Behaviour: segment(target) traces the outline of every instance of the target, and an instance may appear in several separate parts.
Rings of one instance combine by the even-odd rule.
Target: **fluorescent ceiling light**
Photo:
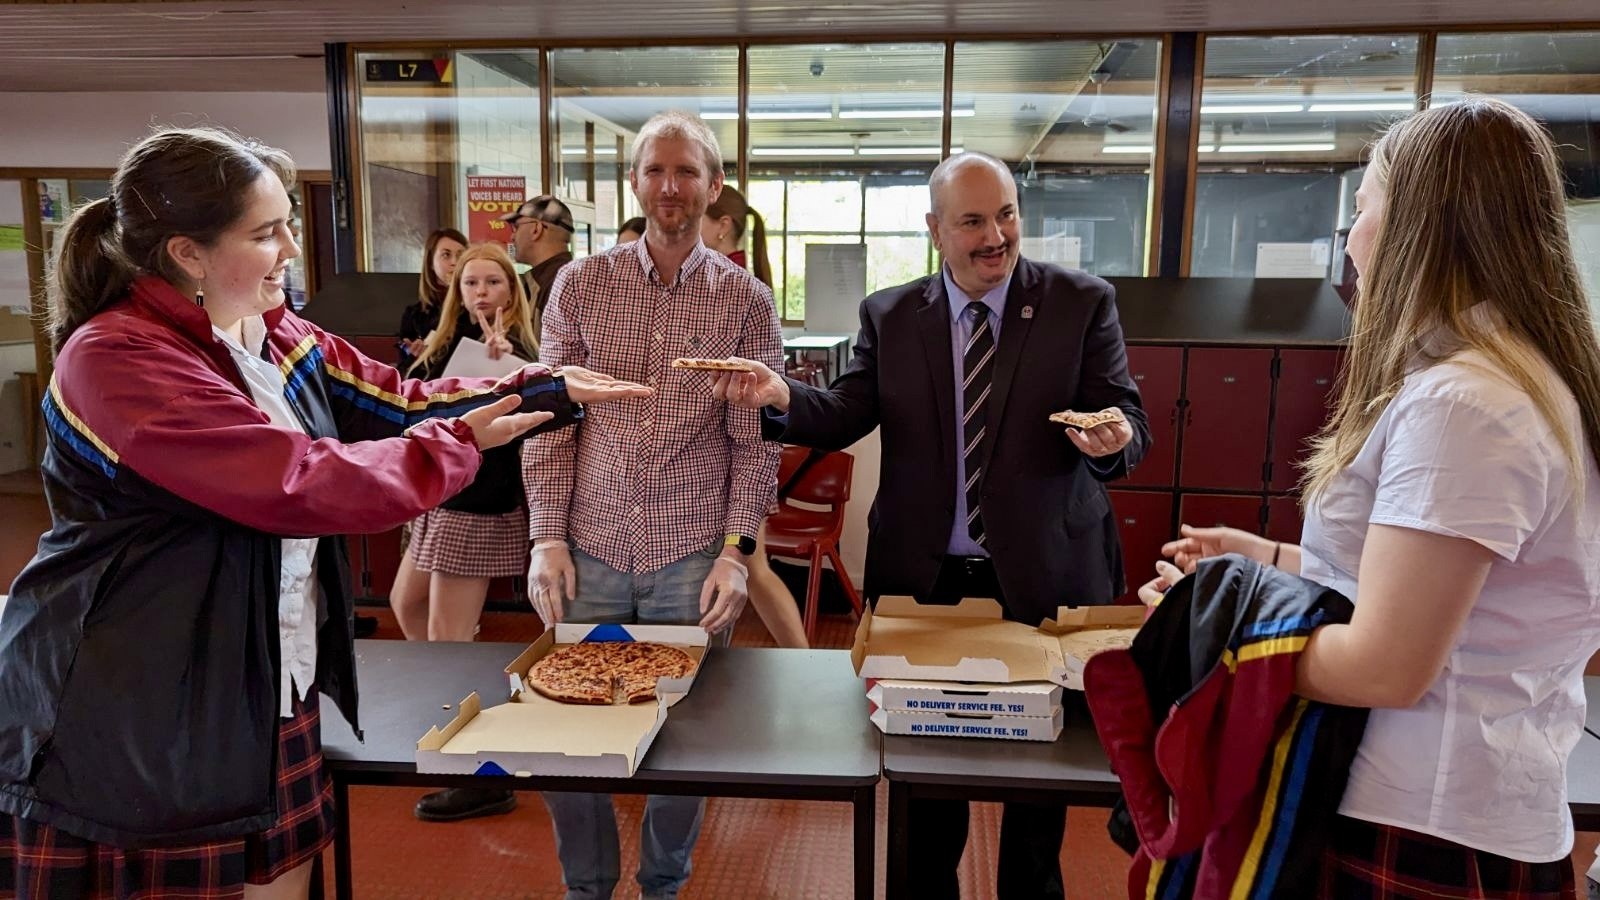
[[[737,111],[702,111],[699,117],[706,121],[721,120],[726,120],[733,121],[739,118]]]
[[[869,109],[842,109],[837,116],[841,119],[943,119],[943,108],[903,108]],[[973,117],[976,109],[969,108],[953,108],[951,114],[953,118]]]
[[[783,121],[822,120],[830,120],[834,117],[830,110],[752,110],[748,116],[750,120]],[[736,111],[710,111],[701,113],[700,117],[704,120],[736,121],[740,116]]]
[[[1346,112],[1387,111],[1411,111],[1415,109],[1415,102],[1381,101],[1371,102],[1340,102],[1314,103],[1309,106],[1308,111],[1314,113]]]
[[[1153,146],[1149,145],[1106,145],[1101,148],[1101,153],[1110,154],[1149,155],[1153,153]]]
[[[1311,153],[1332,151],[1336,149],[1336,144],[1332,142],[1318,143],[1239,144],[1222,144],[1218,147],[1216,152],[1223,153]]]
[[[1300,103],[1266,103],[1262,104],[1224,104],[1202,105],[1201,114],[1214,115],[1241,114],[1246,115],[1255,114],[1290,113],[1303,111],[1304,105]]]
[[[781,156],[785,157],[798,156],[855,156],[855,149],[850,147],[752,147],[750,152],[752,156]]]
[[[941,147],[935,146],[890,147],[873,146],[871,147],[860,147],[857,152],[863,156],[936,156],[941,154]],[[964,147],[951,147],[952,155],[964,152]]]
[[[564,156],[581,156],[585,155],[585,148],[581,147],[561,147],[561,154]],[[617,151],[615,147],[606,147],[596,145],[594,152],[594,156],[615,156]]]

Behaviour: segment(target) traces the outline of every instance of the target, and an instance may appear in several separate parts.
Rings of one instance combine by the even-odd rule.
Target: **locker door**
[[[1190,349],[1184,395],[1188,404],[1185,416],[1179,478],[1179,487],[1261,491],[1267,457],[1268,429],[1271,401],[1271,382],[1274,351],[1267,349],[1197,348]]]
[[[1303,525],[1298,496],[1270,497],[1268,503],[1268,524],[1266,535],[1270,540],[1299,544]]]
[[[1332,391],[1342,352],[1334,350],[1280,350],[1275,412],[1273,426],[1270,489],[1276,491],[1291,491],[1301,476],[1296,464],[1304,460],[1309,452],[1309,442],[1328,417],[1333,398]]]
[[[1117,524],[1123,556],[1127,589],[1118,602],[1137,602],[1136,588],[1154,576],[1154,564],[1161,556],[1160,551],[1163,544],[1171,539],[1172,494],[1165,493],[1113,490],[1108,492]]]
[[[1260,533],[1263,500],[1260,496],[1184,494],[1180,500],[1180,523],[1197,527],[1229,526],[1253,533]]]
[[[1124,480],[1124,484],[1158,487],[1171,487],[1174,482],[1179,409],[1182,385],[1183,350],[1179,347],[1129,346],[1127,352],[1130,372],[1140,391],[1142,404],[1149,421],[1151,440],[1149,449],[1143,460]]]

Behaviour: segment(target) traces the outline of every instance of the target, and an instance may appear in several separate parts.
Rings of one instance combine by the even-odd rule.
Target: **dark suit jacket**
[[[1122,476],[1144,456],[1151,438],[1137,388],[1130,377],[1112,286],[1089,274],[1021,259],[1013,274],[1000,331],[988,419],[992,430],[980,501],[987,542],[1011,617],[1032,624],[1054,615],[1057,605],[1108,604],[1125,589],[1117,531],[1103,483]],[[790,379],[791,403],[787,423],[764,415],[766,438],[828,449],[844,449],[881,425],[882,459],[879,490],[871,512],[865,588],[868,595],[901,594],[923,597],[933,588],[950,537],[955,511],[955,404],[949,304],[941,273],[872,294],[860,305],[861,328],[850,367],[825,391]],[[1089,461],[1047,416],[1061,410],[1095,411],[1114,406],[1123,409],[1134,435],[1119,456]]]

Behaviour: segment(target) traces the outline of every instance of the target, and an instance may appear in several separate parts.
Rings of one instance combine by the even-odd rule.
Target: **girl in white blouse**
[[[1298,661],[1297,692],[1314,700],[1373,709],[1345,794],[1325,865],[1324,893],[1336,898],[1575,897],[1566,763],[1584,728],[1582,669],[1600,647],[1600,348],[1569,243],[1558,154],[1536,121],[1501,101],[1476,98],[1422,112],[1394,126],[1376,145],[1359,193],[1348,247],[1360,280],[1342,395],[1305,469],[1306,526],[1298,548],[1233,529],[1190,529],[1164,549],[1183,570],[1202,557],[1236,551],[1334,588],[1356,601],[1353,621],[1317,630]],[[1147,594],[1182,576],[1164,563]]]

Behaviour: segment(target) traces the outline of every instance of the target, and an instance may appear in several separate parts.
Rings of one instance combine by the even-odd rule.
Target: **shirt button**
[[[650,417],[643,418],[641,423],[643,427],[650,428],[653,424],[653,419]]]
[[[643,515],[643,510],[642,506],[635,506],[633,510],[635,515]]]
[[[660,343],[663,339],[663,336],[661,332],[655,332],[653,335],[653,339],[656,343]]]

